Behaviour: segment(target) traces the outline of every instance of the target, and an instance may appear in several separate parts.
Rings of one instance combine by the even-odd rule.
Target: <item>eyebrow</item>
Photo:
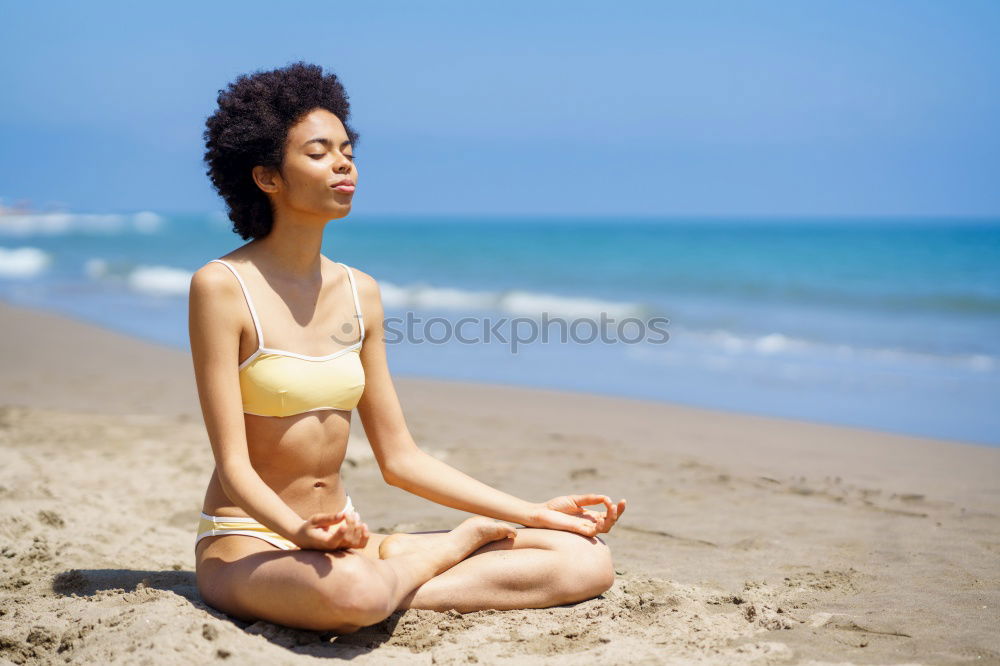
[[[329,149],[332,147],[333,143],[330,139],[321,137],[311,139],[303,144],[302,144],[301,148],[303,148],[309,144],[314,142],[318,142],[322,144]],[[350,140],[344,140],[340,145],[340,150],[347,146],[351,144]]]

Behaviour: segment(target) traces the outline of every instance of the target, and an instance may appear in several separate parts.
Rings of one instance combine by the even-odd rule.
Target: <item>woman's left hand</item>
[[[608,532],[626,508],[626,502],[624,498],[615,505],[608,496],[592,494],[559,496],[537,506],[529,517],[529,527],[549,528],[573,532],[589,537]],[[606,507],[606,512],[600,513],[583,507],[602,504]]]

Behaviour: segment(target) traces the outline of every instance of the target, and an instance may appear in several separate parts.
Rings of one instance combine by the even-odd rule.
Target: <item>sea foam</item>
[[[182,269],[164,266],[139,266],[129,273],[127,281],[131,288],[141,292],[158,295],[185,295],[189,292],[190,283],[193,273]]]
[[[8,214],[0,216],[0,236],[11,236],[20,237],[36,235],[58,235],[78,233],[87,234],[111,234],[133,232],[149,234],[159,232],[164,224],[164,218],[152,211],[143,211],[133,214],[86,214],[66,213]]]
[[[435,287],[424,284],[402,286],[383,281],[380,285],[383,303],[387,307],[400,309],[407,308],[454,310],[490,310],[518,316],[539,316],[544,313],[553,316],[586,318],[599,317],[602,313],[611,318],[643,317],[649,313],[649,308],[639,303],[609,301],[591,298],[576,298],[537,292],[517,290],[503,291],[479,291],[445,287]]]
[[[51,256],[38,248],[30,247],[23,247],[14,249],[0,248],[0,277],[9,278],[32,278],[42,274],[51,263]]]

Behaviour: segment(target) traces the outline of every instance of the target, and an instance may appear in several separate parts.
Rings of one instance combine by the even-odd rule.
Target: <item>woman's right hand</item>
[[[352,548],[365,548],[370,535],[366,524],[360,521],[360,516],[354,511],[346,512],[342,511],[334,514],[326,513],[315,513],[303,522],[291,540],[302,549],[321,550],[327,551]]]

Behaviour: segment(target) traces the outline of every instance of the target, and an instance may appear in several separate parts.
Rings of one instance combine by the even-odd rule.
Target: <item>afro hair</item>
[[[321,66],[298,62],[283,68],[241,75],[224,90],[219,91],[217,110],[207,119],[204,135],[206,150],[204,157],[208,175],[214,187],[226,203],[228,216],[233,223],[233,230],[245,240],[266,237],[273,226],[273,212],[270,201],[253,180],[252,169],[257,165],[280,168],[282,164],[288,131],[303,117],[316,108],[323,108],[336,115],[344,125],[352,145],[357,143],[358,134],[348,123],[350,108],[348,95],[335,73],[324,74]]]

